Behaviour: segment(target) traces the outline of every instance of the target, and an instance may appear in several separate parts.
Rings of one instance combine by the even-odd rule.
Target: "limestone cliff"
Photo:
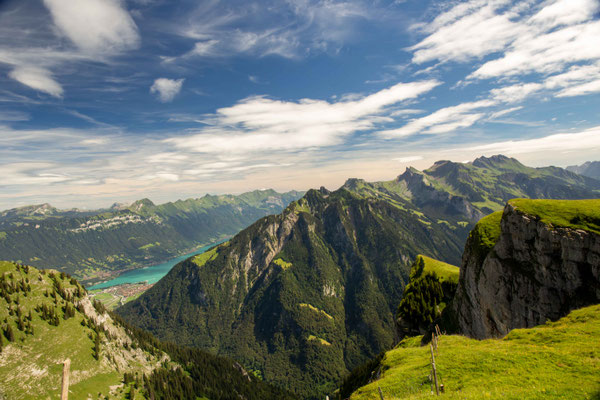
[[[458,288],[453,306],[460,332],[478,339],[505,336],[511,329],[536,326],[549,319],[556,320],[576,308],[600,302],[600,202],[596,200],[572,201],[512,200],[505,207],[498,226],[499,214],[484,218],[471,233],[465,247]]]

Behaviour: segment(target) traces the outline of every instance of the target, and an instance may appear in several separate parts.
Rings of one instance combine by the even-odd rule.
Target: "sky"
[[[566,166],[600,158],[600,0],[469,0],[461,1],[387,0],[305,0],[243,1],[193,0],[0,0],[0,209],[48,202],[60,208],[97,208],[148,197],[157,203],[207,194],[238,193],[254,189],[299,190],[323,186],[335,190],[349,177],[390,181],[410,165],[423,170],[442,158],[464,163],[482,155],[505,154],[532,166]]]

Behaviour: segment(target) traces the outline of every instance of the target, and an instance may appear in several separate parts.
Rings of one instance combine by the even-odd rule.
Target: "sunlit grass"
[[[504,338],[479,341],[461,336],[444,336],[440,339],[436,362],[440,381],[445,385],[444,399],[473,399],[492,398],[515,399],[600,399],[600,314],[600,304],[571,312],[566,318],[533,328],[514,330]],[[420,346],[420,338],[411,338],[406,340],[397,348],[387,353],[382,363],[384,372],[381,379],[361,388],[352,395],[351,400],[379,400],[378,387],[382,389],[385,399],[418,399],[431,397],[431,384],[428,377],[431,371],[429,346]]]

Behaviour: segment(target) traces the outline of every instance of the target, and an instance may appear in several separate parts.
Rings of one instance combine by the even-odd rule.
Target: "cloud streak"
[[[372,129],[379,124],[393,121],[388,108],[404,101],[415,98],[430,91],[441,83],[437,79],[408,83],[401,83],[367,96],[354,100],[331,102],[321,100],[303,99],[298,102],[281,101],[263,97],[254,97],[248,98],[231,107],[219,109],[216,114],[207,116],[206,121],[211,125],[195,134],[171,138],[164,141],[180,149],[189,149],[201,153],[220,153],[243,154],[250,152],[281,150],[289,151],[336,145],[349,135],[361,131]]]

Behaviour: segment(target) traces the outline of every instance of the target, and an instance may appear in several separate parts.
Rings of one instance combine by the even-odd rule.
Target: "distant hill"
[[[390,347],[395,341],[395,315],[409,277],[412,263],[420,253],[459,266],[468,232],[482,216],[502,208],[507,200],[516,196],[547,198],[600,198],[600,182],[557,168],[528,168],[512,158],[493,156],[465,164],[441,160],[425,172],[410,168],[394,180],[370,183],[359,179],[350,179],[334,193],[324,189],[308,191],[304,197],[291,203],[281,214],[262,218],[227,242],[202,255],[184,261],[139,298],[117,310],[126,320],[152,332],[160,338],[203,348],[215,353],[234,357],[268,381],[289,389],[303,398],[322,398],[333,391],[342,377],[352,369]]]
[[[124,270],[159,262],[233,235],[263,216],[280,212],[292,201],[300,197],[302,193],[294,191],[282,194],[271,190],[263,190],[236,195],[208,196],[156,205],[147,199],[139,200],[130,205],[115,204],[110,209],[97,211],[59,210],[47,204],[17,208],[0,212],[0,255],[5,259],[21,262],[44,268],[52,267],[70,273],[86,285],[112,277]]]
[[[594,161],[592,162],[588,161],[581,165],[569,166],[566,169],[572,172],[578,173],[578,174],[600,180],[600,161]]]
[[[0,399],[28,399],[59,398],[63,363],[68,357],[71,361],[70,374],[70,399],[99,398],[122,399],[161,398],[194,399],[207,397],[211,399],[257,399],[275,398],[292,399],[289,395],[264,383],[249,375],[234,361],[213,356],[195,349],[189,349],[159,342],[148,334],[131,327],[105,311],[101,304],[91,302],[84,289],[76,280],[56,271],[39,270],[33,267],[0,261]]]

